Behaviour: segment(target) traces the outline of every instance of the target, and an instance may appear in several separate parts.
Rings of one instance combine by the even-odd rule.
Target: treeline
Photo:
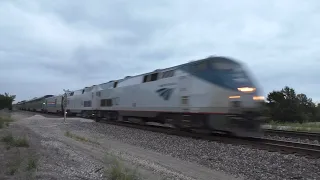
[[[301,93],[297,94],[293,88],[287,86],[279,91],[273,91],[269,93],[263,107],[263,114],[268,117],[273,121],[280,122],[300,122],[298,123],[309,122],[320,121],[320,103],[316,104],[309,98],[305,94]]]
[[[7,93],[3,93],[5,94],[0,94],[0,110],[6,108],[10,109],[11,111],[12,107],[12,104],[16,97],[15,95],[10,95]]]

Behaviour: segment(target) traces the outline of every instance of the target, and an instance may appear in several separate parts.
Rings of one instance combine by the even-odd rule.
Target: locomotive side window
[[[152,81],[156,81],[158,78],[158,74],[160,73],[152,73],[154,74],[145,75],[143,79],[143,83],[149,82]]]
[[[102,99],[100,102],[100,106],[102,107],[106,106],[106,103],[105,99]]]
[[[174,75],[174,70],[170,70],[162,73],[162,78],[167,78],[175,76]]]
[[[106,102],[106,106],[112,106],[112,99],[107,99]]]
[[[156,81],[158,77],[158,73],[153,73],[155,74],[151,74],[151,78],[150,81]]]
[[[100,106],[101,104],[101,108],[102,107],[112,106],[112,99],[102,99],[101,102]]]
[[[148,75],[145,75],[143,79],[143,83],[147,82],[148,78]]]
[[[84,101],[83,105],[84,103],[84,107],[91,107],[91,101]]]
[[[116,88],[118,83],[118,81],[115,81],[114,84],[114,86],[112,87]]]

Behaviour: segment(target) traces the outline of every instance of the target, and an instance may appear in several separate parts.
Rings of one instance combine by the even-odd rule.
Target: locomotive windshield
[[[251,80],[241,65],[237,63],[233,62],[212,62],[211,65],[212,69],[219,78],[220,79],[223,81],[224,85],[225,85],[231,88],[248,87],[252,87],[253,85]]]

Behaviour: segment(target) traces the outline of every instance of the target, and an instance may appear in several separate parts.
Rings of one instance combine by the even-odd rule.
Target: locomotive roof
[[[187,65],[199,63],[199,62],[204,61],[210,60],[217,61],[226,61],[235,63],[239,63],[234,60],[228,57],[218,56],[209,56],[209,57],[202,59],[198,60],[190,61],[186,63],[181,64],[174,66],[162,69],[156,69],[156,70],[145,73],[140,74],[132,76],[127,76],[124,78],[116,80],[109,81],[109,82],[120,81],[125,79],[134,78],[132,77],[142,76],[157,72],[161,72],[169,70],[176,69],[179,67],[181,67]],[[104,84],[106,83],[101,83]]]
[[[237,62],[231,58],[222,56],[209,56],[209,57],[197,60],[191,61],[185,63],[170,67],[161,69],[157,69],[153,71],[149,71],[149,72],[136,75],[132,76],[125,76],[125,77],[121,79],[111,80],[107,82],[98,84],[97,85],[101,85],[111,83],[116,81],[120,82],[126,79],[134,78],[134,77],[147,75],[153,73],[157,72],[161,72],[170,70],[177,69],[179,67],[186,66],[184,65],[189,65],[201,62],[202,61],[210,60],[215,61],[227,61],[235,63],[239,63]],[[79,91],[77,90],[82,90],[89,87],[83,87],[85,88],[83,88],[71,91],[72,92]],[[91,85],[93,86],[88,86],[90,87],[95,86],[97,86],[95,85]]]

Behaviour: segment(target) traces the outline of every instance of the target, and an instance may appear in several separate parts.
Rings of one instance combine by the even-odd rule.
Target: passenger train
[[[154,122],[166,124],[171,124],[172,126],[181,130],[188,130],[203,129],[211,131],[216,131],[228,133],[237,136],[258,136],[263,134],[262,130],[260,126],[263,121],[260,111],[261,103],[265,98],[261,95],[261,90],[254,81],[251,76],[242,63],[227,57],[211,56],[207,58],[163,69],[158,69],[154,71],[139,75],[133,76],[128,76],[122,79],[115,80],[73,91],[67,93],[67,102],[66,111],[68,115],[75,115],[85,117],[93,118],[97,121],[102,119],[109,120],[130,121],[143,125],[147,122]],[[64,95],[45,95],[45,96],[27,101],[20,102],[16,105],[18,109],[51,113],[64,113],[64,108],[62,104]]]

